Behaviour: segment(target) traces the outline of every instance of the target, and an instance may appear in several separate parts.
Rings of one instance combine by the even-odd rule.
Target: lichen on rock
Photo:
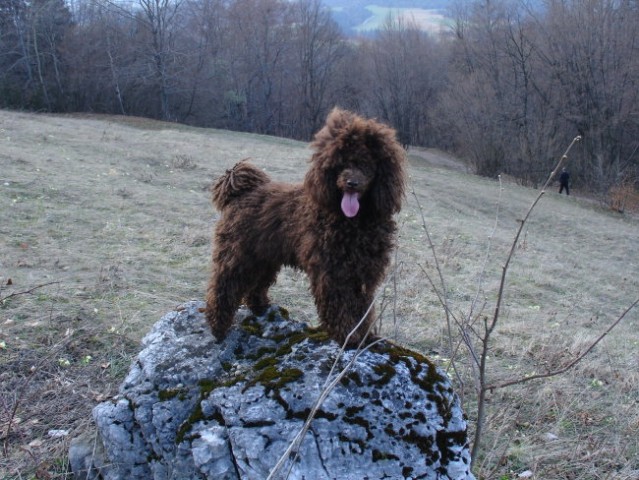
[[[353,349],[345,352],[323,332],[294,321],[275,307],[259,318],[242,309],[238,314],[237,325],[222,344],[216,343],[205,322],[201,302],[190,302],[163,317],[143,340],[142,349],[114,400],[97,405],[94,412],[100,455],[72,459],[79,478],[132,479],[265,479],[303,425],[323,388],[335,360],[341,370],[353,360],[348,372],[319,407],[294,459],[289,459],[290,479],[460,479],[472,479],[465,421],[447,376],[423,355],[385,341],[358,355]],[[80,440],[74,443],[74,452],[96,452],[83,446]]]

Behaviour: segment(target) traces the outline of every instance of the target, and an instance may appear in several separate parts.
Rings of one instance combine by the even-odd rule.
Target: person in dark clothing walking
[[[569,185],[570,175],[564,166],[560,175],[559,182],[560,180],[560,185],[559,194],[561,194],[565,188],[566,191],[567,196],[568,195],[570,194]]]

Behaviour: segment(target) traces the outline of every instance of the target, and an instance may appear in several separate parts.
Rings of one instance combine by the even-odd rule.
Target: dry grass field
[[[207,189],[212,179],[238,160],[249,156],[275,178],[291,181],[302,179],[310,152],[306,144],[270,137],[194,128],[133,118],[39,115],[0,111],[0,479],[68,478],[66,453],[70,439],[90,426],[92,406],[115,393],[144,334],[160,316],[184,301],[203,298],[210,265],[210,231],[216,218]],[[563,366],[578,355],[639,296],[639,222],[636,217],[614,213],[585,198],[558,196],[554,187],[540,201],[520,239],[508,274],[501,320],[492,339],[488,364],[489,383],[518,378]],[[580,363],[566,374],[493,391],[488,398],[486,428],[475,471],[479,479],[639,479],[639,313],[635,309]],[[483,179],[449,168],[429,151],[410,155],[410,191],[401,215],[396,282],[389,282],[380,301],[384,302],[383,333],[430,356],[445,369],[451,357],[443,309],[425,275],[438,276],[421,217],[431,236],[446,284],[451,310],[460,317],[468,314],[475,297],[487,317],[492,314],[501,270],[518,224],[539,191]],[[301,320],[315,322],[316,313],[302,274],[285,270],[271,296]],[[472,377],[461,351],[457,358],[460,374],[456,380],[472,430],[477,411]]]

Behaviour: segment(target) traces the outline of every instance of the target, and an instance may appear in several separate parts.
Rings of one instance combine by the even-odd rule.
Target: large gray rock
[[[216,344],[201,312],[201,302],[191,302],[164,316],[143,340],[143,347],[114,401],[99,404],[93,411],[98,434],[96,440],[79,439],[73,443],[71,457],[77,479],[246,479],[265,480],[301,428],[321,393],[324,385],[352,360],[352,364],[320,406],[294,454],[275,478],[312,479],[472,479],[465,420],[448,378],[422,355],[385,342],[358,355],[352,350],[339,355],[339,346],[322,332],[287,319],[286,312],[274,308],[258,319],[247,312],[239,314],[239,324],[222,344]],[[328,378],[335,360],[339,368]]]

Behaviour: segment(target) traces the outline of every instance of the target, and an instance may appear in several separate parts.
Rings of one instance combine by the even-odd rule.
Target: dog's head
[[[404,194],[405,177],[404,173],[405,151],[397,141],[395,130],[374,120],[366,119],[350,112],[336,108],[328,115],[325,126],[316,134],[311,146],[316,150],[311,159],[311,167],[306,175],[304,184],[314,201],[323,208],[340,211],[348,218],[360,215],[387,216],[399,212]]]

